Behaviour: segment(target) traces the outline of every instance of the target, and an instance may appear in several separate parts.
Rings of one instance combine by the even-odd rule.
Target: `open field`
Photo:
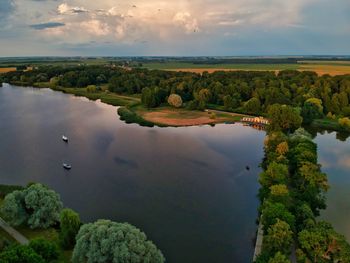
[[[16,68],[14,67],[6,67],[8,68],[4,67],[6,68],[0,68],[0,74],[3,73],[11,72],[12,71],[16,71]]]
[[[349,65],[339,64],[301,64],[298,69],[298,70],[305,71],[313,71],[317,73],[319,75],[323,75],[328,74],[332,76],[348,74],[350,74],[350,63]]]
[[[200,64],[180,62],[172,62],[156,63],[150,62],[152,63],[144,63],[143,67],[150,69],[176,70],[201,70],[205,71],[232,70],[269,70],[274,71],[276,70],[295,69],[299,68],[297,64]]]
[[[140,116],[147,121],[157,124],[179,127],[182,126],[191,126],[211,124],[215,124],[219,123],[240,121],[242,117],[247,115],[243,115],[234,113],[229,113],[209,110],[208,112],[196,111],[189,110],[183,109],[177,109],[169,107],[161,107],[156,109],[148,110],[142,107],[138,107],[135,111]],[[215,117],[210,118],[214,112]]]
[[[155,69],[187,72],[202,73],[206,71],[210,73],[217,71],[237,71],[241,70],[246,71],[275,71],[276,73],[282,70],[292,70],[309,71],[313,71],[320,75],[328,74],[333,76],[336,75],[350,74],[350,61],[301,61],[297,64],[229,64],[205,64],[183,63],[172,62],[156,63],[144,63],[144,67],[151,69]]]

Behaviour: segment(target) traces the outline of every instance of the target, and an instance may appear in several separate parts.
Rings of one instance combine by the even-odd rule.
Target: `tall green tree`
[[[287,131],[293,131],[297,129],[301,126],[302,120],[302,118],[296,109],[290,106],[286,105],[275,104],[271,106],[270,106],[268,110],[268,114],[270,119],[270,124],[269,128],[274,131],[280,131],[278,130]]]
[[[270,254],[274,254],[278,252],[280,252],[286,255],[289,255],[291,251],[291,246],[293,242],[293,233],[288,223],[285,222],[279,219],[277,219],[277,221],[274,225],[270,226],[263,240],[264,241],[263,246],[264,250],[266,249]]]
[[[134,262],[155,263],[163,263],[165,260],[162,254],[151,241],[148,240],[145,234],[135,227],[126,223],[118,223],[107,220],[98,220],[97,222],[83,225],[80,230],[76,238],[77,242],[74,249],[72,259],[73,263],[98,262],[105,263],[114,262],[121,262],[130,263]]]
[[[40,184],[33,184],[21,191],[16,191],[7,195],[5,198],[4,203],[2,208],[2,212],[10,223],[14,225],[26,224],[32,228],[47,228],[55,224],[59,221],[59,215],[62,208],[62,203],[58,194],[54,191]]]
[[[61,211],[60,218],[60,228],[59,237],[60,243],[63,248],[68,249],[73,248],[75,244],[75,238],[78,233],[79,230],[81,225],[79,214],[74,211],[70,209],[64,209]]]

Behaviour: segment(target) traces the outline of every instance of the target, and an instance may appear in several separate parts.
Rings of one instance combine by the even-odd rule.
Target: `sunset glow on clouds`
[[[127,1],[101,0],[97,1],[83,0],[0,0],[0,20],[3,26],[0,30],[1,56],[18,54],[18,48],[25,55],[60,55],[64,54],[81,55],[232,55],[323,54],[350,53],[349,41],[350,5],[349,0],[297,0],[291,1],[269,0],[181,0],[174,1],[144,0]]]

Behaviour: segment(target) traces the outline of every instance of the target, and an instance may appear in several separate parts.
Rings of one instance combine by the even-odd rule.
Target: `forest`
[[[108,64],[103,66],[99,65],[91,66],[39,66],[27,71],[20,70],[0,75],[0,82],[7,82],[20,85],[34,85],[43,84],[52,88],[59,87],[88,89],[92,92],[101,90],[102,86],[107,87],[109,92],[126,95],[140,95],[144,106],[150,109],[166,104],[169,96],[174,93],[181,97],[184,107],[190,110],[203,110],[207,108],[254,115],[268,116],[273,105],[285,105],[289,106],[302,117],[303,124],[313,124],[339,130],[350,130],[350,75],[333,76],[327,75],[319,76],[314,72],[290,70],[281,71],[277,73],[270,71],[233,71],[227,72],[219,71],[212,73],[205,72],[201,74],[195,73],[143,69]]]

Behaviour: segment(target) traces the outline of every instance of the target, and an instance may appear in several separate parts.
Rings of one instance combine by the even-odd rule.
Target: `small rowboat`
[[[65,169],[69,170],[73,167],[72,166],[66,163],[63,163],[64,170]]]

